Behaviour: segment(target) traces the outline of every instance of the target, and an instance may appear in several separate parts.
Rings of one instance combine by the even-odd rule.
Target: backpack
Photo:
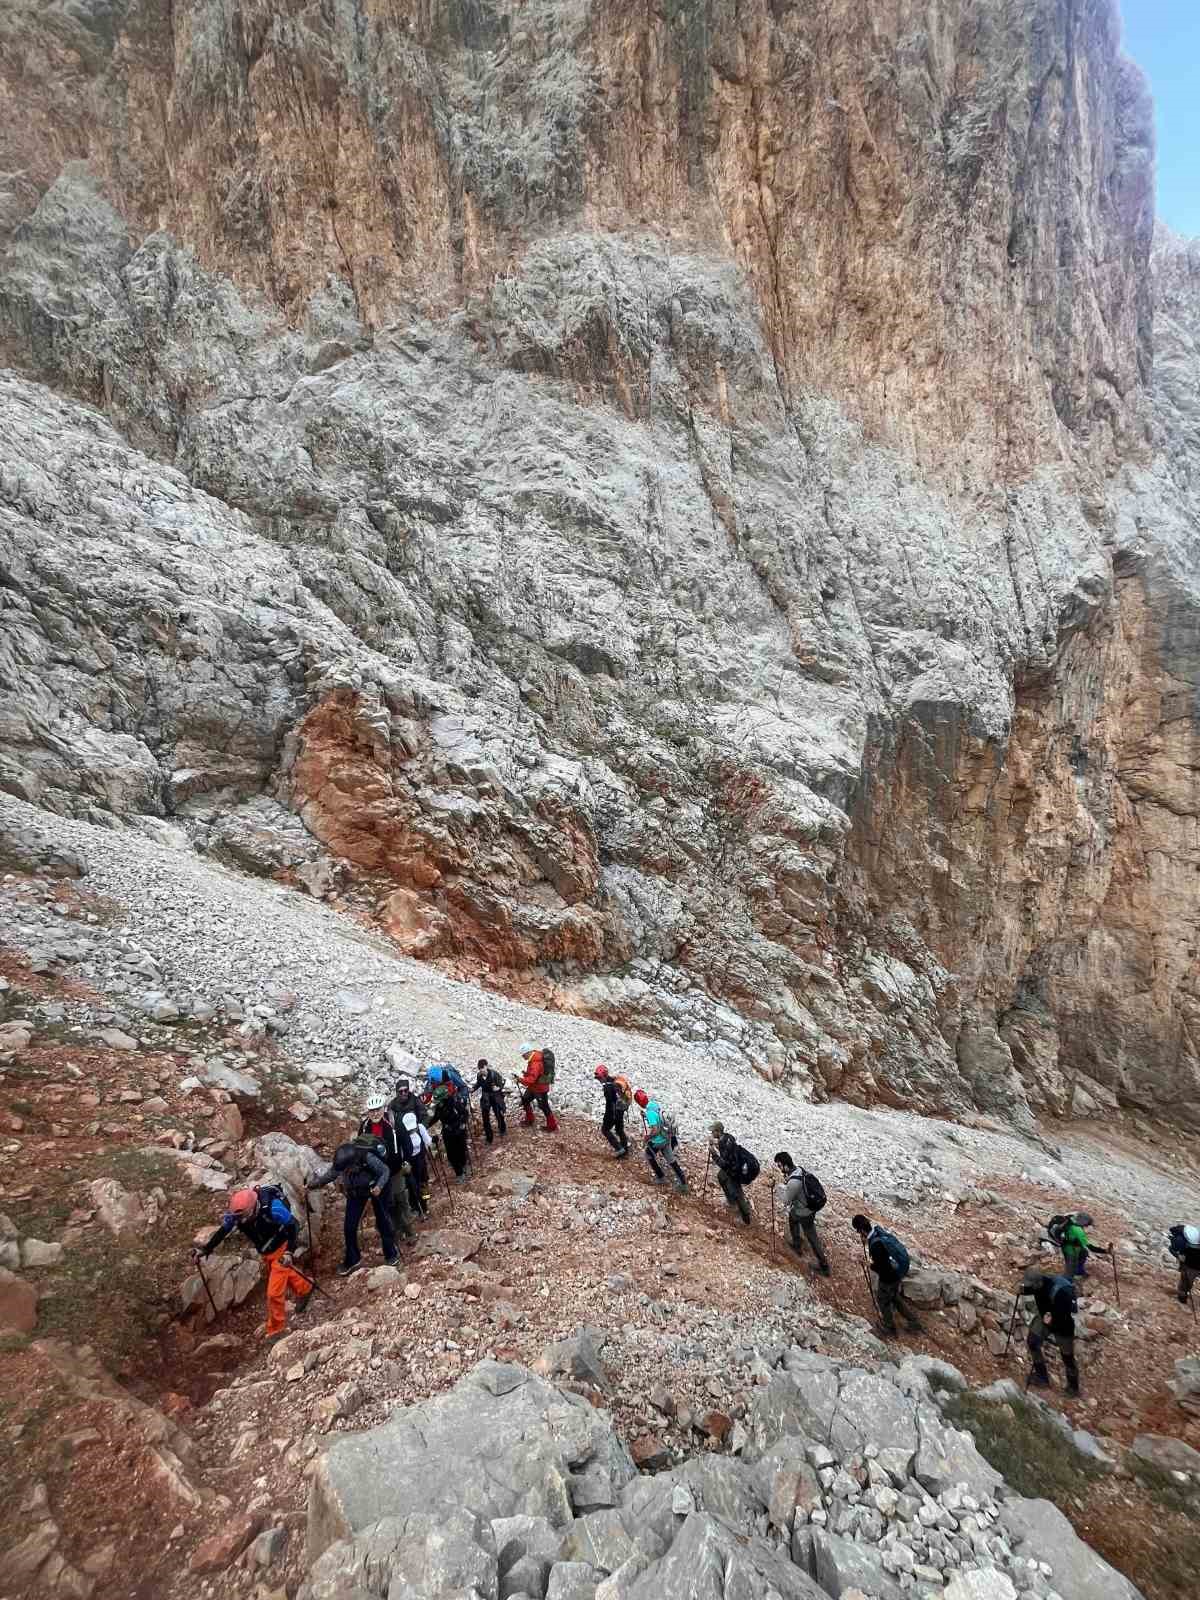
[[[362,1132],[349,1142],[355,1149],[376,1156],[386,1164],[388,1155],[387,1147],[384,1140],[367,1132]]]
[[[468,1090],[468,1086],[457,1068],[447,1062],[430,1068],[427,1074],[427,1084],[431,1089],[446,1082],[453,1082],[457,1088],[465,1094]]]
[[[285,1193],[280,1187],[273,1185],[257,1185],[256,1189],[259,1197],[260,1210],[269,1216],[272,1205],[278,1201],[291,1215],[291,1207]]]
[[[910,1258],[908,1250],[900,1240],[888,1230],[878,1227],[874,1231],[875,1242],[882,1244],[887,1254],[898,1279],[902,1278],[908,1273],[910,1266]]]
[[[548,1090],[555,1082],[556,1065],[554,1052],[548,1048],[542,1050],[542,1080]]]
[[[1073,1220],[1073,1214],[1056,1214],[1051,1217],[1046,1225],[1046,1232],[1050,1240],[1056,1245],[1061,1247],[1066,1230],[1071,1224]]]
[[[736,1179],[743,1187],[750,1185],[760,1174],[760,1165],[756,1157],[739,1144],[736,1148]]]
[[[827,1203],[827,1195],[818,1177],[806,1169],[802,1169],[802,1183],[805,1202],[810,1211],[815,1214],[825,1207]]]
[[[627,1110],[632,1104],[632,1088],[627,1078],[621,1075],[617,1075],[610,1080],[614,1083],[619,1099]]]

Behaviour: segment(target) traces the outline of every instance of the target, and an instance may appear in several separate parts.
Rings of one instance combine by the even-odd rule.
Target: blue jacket
[[[265,1255],[282,1246],[290,1250],[295,1248],[299,1227],[280,1190],[272,1186],[261,1185],[255,1187],[260,1201],[257,1211],[250,1218],[242,1218],[230,1213],[225,1214],[220,1225],[202,1248],[201,1254],[207,1256],[236,1228],[253,1244],[260,1255]]]
[[[644,1117],[649,1143],[657,1149],[669,1148],[669,1135],[664,1131],[663,1124],[664,1111],[656,1100],[650,1100],[645,1108]]]

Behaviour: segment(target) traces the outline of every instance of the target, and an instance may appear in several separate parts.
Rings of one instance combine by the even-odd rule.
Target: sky
[[[1157,131],[1157,217],[1178,233],[1200,237],[1200,0],[1121,0],[1125,51],[1147,72],[1154,100]]]

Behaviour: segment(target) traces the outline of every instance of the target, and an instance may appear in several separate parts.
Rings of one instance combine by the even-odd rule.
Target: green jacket
[[[1062,1244],[1064,1251],[1075,1253],[1082,1251],[1098,1251],[1103,1254],[1102,1248],[1092,1244],[1082,1226],[1076,1222],[1071,1222],[1064,1231],[1062,1237]]]

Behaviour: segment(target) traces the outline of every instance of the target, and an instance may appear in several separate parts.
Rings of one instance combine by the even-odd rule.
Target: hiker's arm
[[[230,1216],[226,1216],[204,1245],[198,1247],[194,1250],[194,1255],[206,1257],[226,1239],[236,1225],[236,1220]]]
[[[336,1180],[338,1175],[335,1167],[331,1163],[326,1169],[314,1178],[307,1180],[305,1187],[311,1189],[321,1188]]]

